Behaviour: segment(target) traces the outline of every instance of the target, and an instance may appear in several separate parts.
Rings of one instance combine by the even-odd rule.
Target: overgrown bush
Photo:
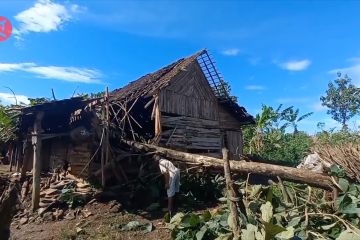
[[[244,140],[245,144],[244,151],[247,155],[248,153],[259,155],[262,159],[274,162],[274,163],[283,165],[294,166],[298,165],[301,161],[310,151],[312,144],[312,137],[304,132],[289,133],[283,132],[279,130],[272,130],[265,134],[263,138],[261,147],[255,151],[250,152],[251,135],[252,137],[251,129],[244,129]]]
[[[312,113],[308,113],[301,116],[299,114],[300,111],[292,106],[282,110],[282,104],[276,109],[269,106],[263,105],[262,112],[256,115],[256,125],[247,127],[243,130],[244,142],[244,153],[258,156],[262,159],[272,161],[275,163],[285,165],[294,166],[300,163],[304,156],[309,153],[312,142],[311,136],[298,130],[298,123],[304,119],[312,115]]]
[[[246,207],[246,213],[247,217],[240,215],[241,229],[241,239],[252,240],[267,240],[274,239],[278,240],[293,239],[313,239],[360,240],[359,218],[360,210],[360,185],[349,182],[345,177],[343,169],[338,166],[331,166],[331,174],[338,178],[338,183],[342,190],[334,202],[328,198],[323,190],[312,188],[306,185],[289,183],[285,182],[282,186],[280,183],[269,186],[255,185],[250,185],[245,181],[235,182],[244,197],[243,201]],[[212,239],[221,240],[228,240],[233,239],[231,228],[232,221],[229,212],[228,206],[226,203],[210,211],[207,210],[201,213],[187,212],[189,213],[178,213],[173,217],[167,227],[171,229],[173,239],[180,240],[208,240]]]

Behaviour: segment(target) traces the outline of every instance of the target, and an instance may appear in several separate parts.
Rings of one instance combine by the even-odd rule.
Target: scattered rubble
[[[83,206],[89,202],[93,203],[97,200],[94,199],[95,189],[81,179],[75,177],[69,174],[65,176],[59,176],[59,174],[49,174],[41,177],[40,208],[35,212],[30,211],[31,205],[32,180],[30,175],[27,176],[22,186],[21,194],[22,204],[22,209],[14,216],[13,223],[16,226],[20,227],[29,223],[35,222],[54,221],[59,221],[63,219],[67,219],[69,220],[77,218],[81,219],[83,218],[87,218],[93,214],[90,210],[78,208],[79,206]]]

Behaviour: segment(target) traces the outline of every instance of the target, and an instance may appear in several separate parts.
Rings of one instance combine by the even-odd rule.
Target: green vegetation
[[[45,103],[47,102],[51,102],[51,99],[43,97],[39,98],[28,98],[29,102],[30,100],[30,105],[32,106]]]
[[[245,153],[260,156],[262,159],[272,161],[286,165],[297,165],[306,154],[309,153],[312,141],[310,136],[304,132],[298,131],[298,123],[304,119],[312,115],[312,113],[309,113],[299,116],[299,109],[296,109],[292,106],[282,110],[282,104],[276,109],[270,106],[262,105],[262,112],[256,115],[256,125],[248,127],[244,129],[244,141],[245,145],[244,147]],[[293,131],[292,133],[287,132],[288,127],[291,127]]]
[[[261,156],[267,160],[278,161],[285,163],[287,165],[295,166],[299,164],[302,159],[308,154],[309,154],[312,143],[312,140],[310,136],[304,132],[298,132],[297,134],[287,133],[283,134],[278,142],[278,147],[276,148],[272,147],[271,144],[265,144],[262,150]]]
[[[344,144],[353,143],[360,144],[360,132],[356,130],[344,129],[343,129],[339,131],[335,131],[334,129],[329,129],[331,130],[321,130],[323,131],[317,133],[315,137],[315,143],[318,144],[328,144],[332,146],[340,145]]]
[[[237,181],[236,185],[243,195],[247,213],[247,217],[240,217],[242,239],[251,240],[266,240],[275,239],[279,240],[292,239],[328,239],[347,240],[349,239],[360,240],[360,234],[358,213],[360,215],[360,185],[349,182],[345,177],[344,171],[339,166],[333,165],[330,173],[338,178],[338,183],[341,187],[342,191],[336,199],[334,205],[331,199],[332,196],[327,195],[325,191],[309,187],[305,185],[285,183],[279,183],[268,186],[256,185],[251,185],[244,181]],[[166,226],[172,230],[172,238],[178,240],[187,240],[191,239],[198,240],[212,239],[223,240],[232,239],[231,225],[232,223],[226,198],[222,197],[219,201],[225,201],[222,205],[210,211],[207,210],[200,213],[179,213],[174,216]]]

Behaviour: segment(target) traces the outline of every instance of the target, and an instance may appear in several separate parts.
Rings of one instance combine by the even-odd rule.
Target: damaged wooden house
[[[81,114],[76,114],[76,112],[85,108],[90,101],[78,96],[74,98],[48,102],[24,108],[21,111],[18,139],[13,150],[13,163],[16,170],[24,173],[33,169],[34,150],[33,146],[37,143],[38,156],[41,162],[41,171],[48,172],[52,172],[71,165],[71,172],[75,175],[87,178],[89,169],[83,169],[93,153],[94,143],[92,131],[93,127],[96,117],[94,111],[81,111]]]
[[[113,91],[103,98],[87,99],[80,97],[44,103],[22,109],[19,133],[19,140],[14,150],[21,161],[16,161],[18,171],[23,162],[26,170],[31,170],[32,166],[33,150],[31,146],[31,142],[37,117],[42,114],[39,127],[41,132],[42,140],[41,158],[43,170],[52,170],[64,163],[68,164],[73,174],[84,177],[99,169],[99,161],[89,162],[97,149],[102,136],[102,128],[106,128],[106,120],[110,131],[116,131],[121,134],[109,134],[112,138],[117,137],[152,143],[165,147],[192,153],[221,157],[221,149],[225,146],[230,150],[230,159],[239,159],[243,148],[242,125],[255,123],[253,117],[247,113],[244,107],[240,106],[230,97],[222,78],[211,55],[204,50],[179,60],[152,73],[145,75],[122,88]],[[107,121],[104,115],[108,115]]]
[[[118,181],[126,182],[133,177],[139,177],[138,168],[132,173],[131,164],[136,163],[133,156],[126,155],[123,150],[116,150],[123,139],[154,144],[160,146],[185,152],[217,157],[221,157],[221,149],[226,146],[230,152],[230,159],[239,159],[242,152],[243,145],[242,126],[255,123],[253,117],[228,94],[227,87],[210,54],[205,49],[188,57],[180,59],[152,73],[145,75],[123,87],[110,92],[106,91],[102,97],[94,98],[87,98],[79,97],[57,101],[52,101],[21,109],[18,138],[14,144],[13,157],[17,170],[23,173],[33,170],[34,180],[39,177],[40,171],[53,172],[62,167],[68,169],[70,173],[78,177],[87,178],[94,176],[101,178],[101,182],[105,187],[105,171],[112,171]],[[113,164],[125,159],[121,164]]]
[[[161,146],[187,152],[213,156],[221,157],[221,149],[226,146],[229,150],[231,159],[239,159],[243,149],[243,139],[241,127],[247,124],[254,124],[254,118],[248,114],[244,107],[240,106],[230,97],[223,79],[208,51],[203,50],[189,57],[180,59],[173,63],[152,73],[146,75],[120,89],[115,90],[110,93],[110,103],[115,110],[114,114],[120,111],[124,115],[130,116],[126,121],[124,117],[119,122],[135,140],[139,137]]]

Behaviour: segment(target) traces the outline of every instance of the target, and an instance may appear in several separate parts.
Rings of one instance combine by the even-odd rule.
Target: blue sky
[[[251,114],[256,114],[261,108],[262,104],[277,106],[281,103],[285,106],[295,105],[303,113],[314,112],[313,116],[302,122],[300,129],[312,132],[316,131],[316,122],[325,122],[328,128],[336,126],[320,103],[319,98],[325,92],[328,82],[336,78],[336,72],[341,71],[348,74],[359,87],[360,83],[360,19],[358,15],[360,8],[360,2],[352,1],[208,1],[57,1],[44,0],[31,1],[0,1],[0,15],[10,19],[14,28],[13,35],[7,40],[0,43],[0,99],[4,104],[12,101],[10,93],[6,86],[14,90],[20,100],[25,102],[27,97],[51,96],[52,87],[58,99],[72,97],[74,91],[78,93],[103,91],[106,85],[113,89],[124,85],[128,82],[157,69],[181,57],[189,55],[205,47],[213,54],[223,75],[231,84],[233,94],[237,96],[241,105],[245,106]],[[359,117],[349,125],[360,124]]]

